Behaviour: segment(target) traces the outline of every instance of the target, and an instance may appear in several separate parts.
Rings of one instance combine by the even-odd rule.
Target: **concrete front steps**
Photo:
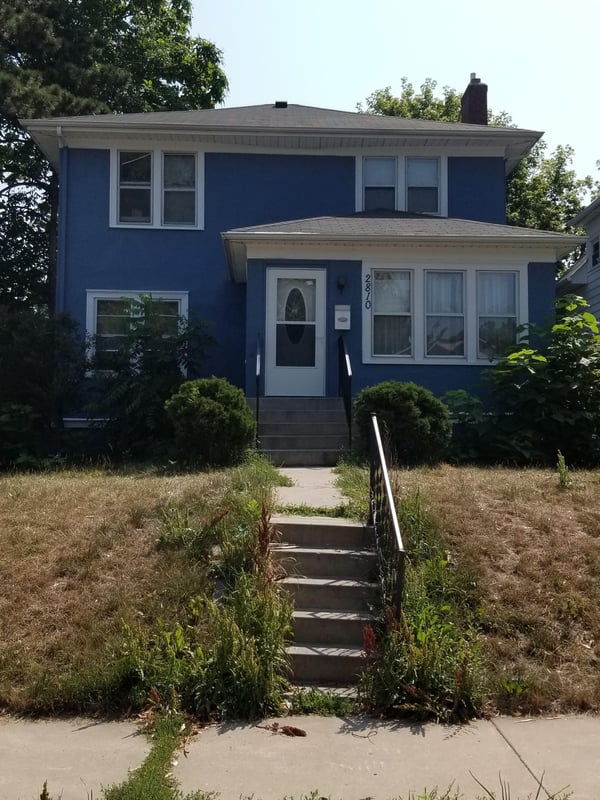
[[[274,548],[274,555],[289,574],[282,582],[293,598],[295,607],[293,619],[294,641],[287,649],[291,657],[294,683],[320,686],[328,684],[349,685],[356,683],[364,662],[362,647],[364,625],[371,619],[370,609],[377,599],[376,566],[372,529],[344,519],[277,517],[271,521],[282,534],[281,542]]]
[[[342,453],[348,446],[348,429],[342,398],[306,397],[261,397],[259,405],[259,447],[277,466],[331,466],[336,464]],[[250,403],[255,409],[255,399]]]

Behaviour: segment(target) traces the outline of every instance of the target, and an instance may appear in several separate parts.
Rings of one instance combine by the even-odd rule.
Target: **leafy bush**
[[[77,339],[74,321],[63,315],[51,317],[41,310],[25,308],[12,308],[0,306],[0,430],[0,465],[34,464],[36,459],[43,460],[61,447],[62,418],[68,407],[76,401],[85,369],[84,343]]]
[[[358,448],[362,455],[368,452],[369,433],[371,425],[371,414],[375,413],[380,423],[385,423],[394,460],[398,463],[410,465],[435,462],[443,456],[449,443],[451,427],[447,407],[428,390],[411,382],[388,381],[362,390],[355,400],[354,411],[358,436]]]
[[[234,463],[240,459],[253,438],[255,430],[254,420],[242,391],[229,383],[226,379],[214,377],[186,382],[165,404],[166,411],[175,433],[175,445],[178,456],[187,463],[219,465]]]
[[[111,339],[111,350],[107,351],[101,337],[94,337],[91,343],[93,351],[91,364],[96,380],[91,392],[99,398],[88,406],[89,415],[108,418],[107,430],[113,453],[122,456],[145,457],[163,454],[170,435],[164,409],[165,402],[185,379],[185,373],[195,375],[205,357],[205,349],[212,341],[202,321],[164,314],[162,302],[146,295],[139,300],[128,300],[129,323],[120,335]]]
[[[541,348],[523,347],[501,359],[489,375],[495,409],[489,440],[491,452],[501,458],[517,461],[553,463],[559,450],[569,464],[600,464],[600,337],[597,320],[587,309],[587,304],[582,298],[572,295],[556,300],[557,322],[536,333]]]
[[[447,391],[440,399],[448,408],[452,427],[451,442],[448,453],[449,460],[456,462],[469,462],[477,460],[484,454],[489,435],[489,414],[480,398],[470,394],[465,389]]]

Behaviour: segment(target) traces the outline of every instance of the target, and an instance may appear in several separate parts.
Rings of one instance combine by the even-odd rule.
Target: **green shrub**
[[[245,450],[251,444],[255,431],[254,419],[242,391],[231,385],[226,379],[214,377],[186,382],[164,405],[175,434],[175,445],[178,457],[187,463],[221,465],[234,463],[240,460]]]
[[[380,424],[384,423],[388,434],[393,458],[397,463],[411,465],[422,463],[433,463],[440,459],[446,451],[450,438],[451,427],[447,407],[428,390],[411,382],[388,381],[362,390],[355,400],[354,411],[358,436],[358,448],[362,455],[367,454],[371,419],[371,414],[375,413]]]

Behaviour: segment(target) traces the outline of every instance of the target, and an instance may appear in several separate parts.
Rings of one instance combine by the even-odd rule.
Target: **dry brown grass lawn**
[[[15,475],[0,477],[0,704],[19,709],[46,703],[36,697],[48,683],[64,681],[71,675],[101,673],[104,665],[110,664],[123,640],[123,621],[151,629],[159,616],[169,621],[177,617],[191,596],[203,590],[206,576],[181,551],[161,551],[155,546],[163,508],[174,503],[192,504],[209,514],[222,500],[227,473],[166,477],[83,471],[33,475]]]
[[[560,488],[557,473],[551,470],[459,467],[445,465],[434,469],[396,471],[393,478],[399,498],[418,489],[439,523],[453,557],[476,576],[481,603],[485,647],[497,689],[496,701],[503,710],[518,709],[529,711],[600,710],[600,471],[572,472],[572,487]]]

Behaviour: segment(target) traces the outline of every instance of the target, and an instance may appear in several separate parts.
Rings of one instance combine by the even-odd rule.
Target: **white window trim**
[[[448,215],[448,155],[428,155],[421,152],[408,152],[402,155],[379,153],[356,156],[355,163],[355,208],[357,212],[364,211],[364,200],[363,169],[364,159],[369,158],[394,157],[396,161],[396,211],[407,211],[407,159],[412,158],[437,159],[439,164],[439,212],[428,216],[439,216],[444,217]]]
[[[478,357],[478,312],[477,277],[480,272],[506,273],[516,274],[517,327],[528,322],[528,264],[490,264],[488,269],[482,268],[481,261],[475,264],[463,263],[436,263],[429,260],[420,262],[418,258],[407,260],[386,259],[363,261],[361,298],[362,318],[362,362],[368,364],[474,365],[485,366],[495,362],[485,357]],[[373,273],[375,269],[407,271],[411,273],[412,293],[413,339],[412,356],[373,355],[372,348],[373,312]],[[428,271],[437,272],[462,272],[464,276],[465,356],[426,356],[426,293],[425,276]]]
[[[166,230],[204,230],[204,207],[205,161],[203,151],[195,151],[188,148],[160,148],[144,147],[143,144],[137,147],[126,147],[114,148],[110,150],[110,180],[109,223],[110,227],[141,230],[157,229]],[[119,153],[124,151],[146,152],[152,155],[151,212],[151,223],[120,222],[118,218],[119,209]],[[163,156],[172,154],[194,155],[196,168],[196,223],[192,225],[162,223],[163,211]]]
[[[189,307],[189,292],[181,292],[148,290],[130,291],[87,289],[86,294],[86,331],[88,338],[96,336],[97,328],[97,300],[123,299],[139,301],[143,296],[148,296],[155,300],[177,301],[179,305],[178,315],[187,318]],[[87,350],[90,357],[94,355],[93,338]]]
[[[386,355],[379,355],[373,357],[378,359],[382,358],[393,358],[399,361],[410,361],[414,359],[415,321],[415,315],[414,311],[415,303],[414,274],[414,270],[410,269],[402,269],[394,266],[394,270],[407,273],[409,277],[410,289],[410,311],[398,314],[398,316],[405,316],[410,318],[410,330],[411,354],[399,354],[394,356]],[[373,305],[374,297],[374,283],[373,276],[375,271],[390,271],[389,267],[377,265],[372,268],[371,273],[371,290],[370,329],[371,342],[373,342],[376,312]],[[362,284],[366,286],[365,280]]]

